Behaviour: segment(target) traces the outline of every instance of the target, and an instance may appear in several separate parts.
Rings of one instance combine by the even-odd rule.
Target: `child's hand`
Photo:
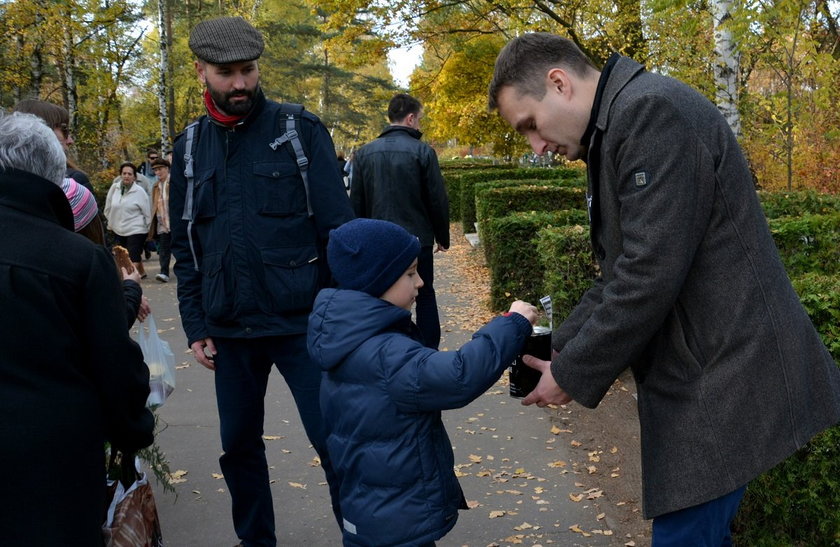
[[[533,325],[536,323],[538,315],[538,311],[536,307],[526,302],[519,300],[512,303],[509,311],[518,313],[523,316]]]

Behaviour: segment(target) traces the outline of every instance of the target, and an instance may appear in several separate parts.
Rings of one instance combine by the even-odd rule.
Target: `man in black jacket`
[[[182,323],[197,362],[214,371],[223,453],[219,462],[232,499],[234,529],[244,545],[276,545],[274,514],[263,435],[265,390],[272,366],[276,366],[291,389],[307,435],[321,459],[333,495],[336,486],[328,454],[319,404],[320,370],[311,363],[306,347],[306,327],[315,295],[329,277],[323,252],[329,232],[354,216],[336,165],[336,155],[330,135],[317,117],[306,112],[299,113],[293,138],[282,105],[266,99],[259,85],[258,59],[264,48],[261,34],[241,17],[224,17],[200,22],[191,33],[189,44],[195,56],[199,79],[206,87],[204,98],[208,114],[176,141],[170,180],[170,224]],[[308,180],[303,177],[295,144],[308,160]],[[191,154],[193,160],[185,165],[185,154]],[[184,220],[185,211],[193,221]]]
[[[354,155],[351,188],[351,199],[356,216],[390,221],[401,226],[420,239],[421,247],[417,270],[424,282],[416,300],[416,322],[424,338],[425,346],[437,349],[440,341],[440,324],[433,282],[433,254],[438,251],[446,251],[450,244],[448,198],[435,151],[420,140],[422,134],[419,130],[422,106],[416,99],[406,94],[396,94],[389,103],[388,116],[391,125],[375,140],[359,149]]]
[[[0,542],[5,546],[53,545],[73,546],[102,545],[105,455],[104,442],[130,453],[152,443],[154,418],[145,405],[149,390],[149,374],[139,346],[130,339],[125,316],[125,303],[112,256],[105,248],[74,232],[74,219],[70,204],[60,186],[66,167],[61,145],[45,122],[30,114],[0,115],[0,250],[0,408]]]

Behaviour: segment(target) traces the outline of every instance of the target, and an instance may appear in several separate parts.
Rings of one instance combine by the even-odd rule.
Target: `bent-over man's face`
[[[546,94],[540,99],[521,93],[512,86],[503,87],[498,95],[498,112],[516,131],[525,136],[535,153],[541,155],[550,151],[564,156],[571,161],[584,158],[586,151],[580,142],[589,120],[589,111],[572,98],[571,87],[568,79],[556,83],[546,78],[547,85]]]
[[[216,106],[225,114],[235,116],[245,115],[251,110],[259,81],[259,72],[256,60],[219,65],[200,61],[195,62],[200,80],[207,88]]]

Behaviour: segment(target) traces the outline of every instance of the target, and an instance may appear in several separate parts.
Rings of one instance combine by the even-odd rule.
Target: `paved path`
[[[523,407],[508,395],[504,379],[467,408],[443,413],[452,440],[457,468],[465,495],[473,509],[461,512],[457,526],[437,545],[478,547],[516,545],[624,545],[627,540],[611,519],[586,497],[600,495],[581,480],[581,470],[572,465],[568,438],[558,434],[557,412]],[[170,342],[178,364],[176,391],[158,413],[165,427],[156,438],[180,482],[176,483],[177,499],[154,485],[166,546],[231,546],[237,542],[230,520],[229,497],[218,464],[220,445],[212,373],[196,363],[187,351],[177,311],[174,279],[165,285],[152,280],[157,270],[155,256],[145,264],[150,278],[142,283],[163,338]],[[315,455],[304,435],[292,399],[280,375],[275,373],[269,382],[265,431],[279,545],[340,546],[340,535],[328,504],[328,493],[321,470],[314,462]],[[436,283],[446,331],[441,347],[453,349],[467,341],[472,333],[460,328],[480,304],[464,293],[454,253],[436,254]]]

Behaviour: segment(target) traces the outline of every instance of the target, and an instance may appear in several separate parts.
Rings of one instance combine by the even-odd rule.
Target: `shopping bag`
[[[148,481],[146,474],[141,471],[139,459],[132,455],[124,455],[116,479],[106,481],[106,493],[110,498],[102,530],[105,547],[163,547],[162,533],[151,486]],[[109,472],[115,467],[115,458],[111,457]]]
[[[147,400],[147,407],[156,408],[162,405],[175,388],[175,358],[168,343],[159,337],[153,316],[150,314],[144,322],[139,325],[138,341],[150,373],[150,394]]]

